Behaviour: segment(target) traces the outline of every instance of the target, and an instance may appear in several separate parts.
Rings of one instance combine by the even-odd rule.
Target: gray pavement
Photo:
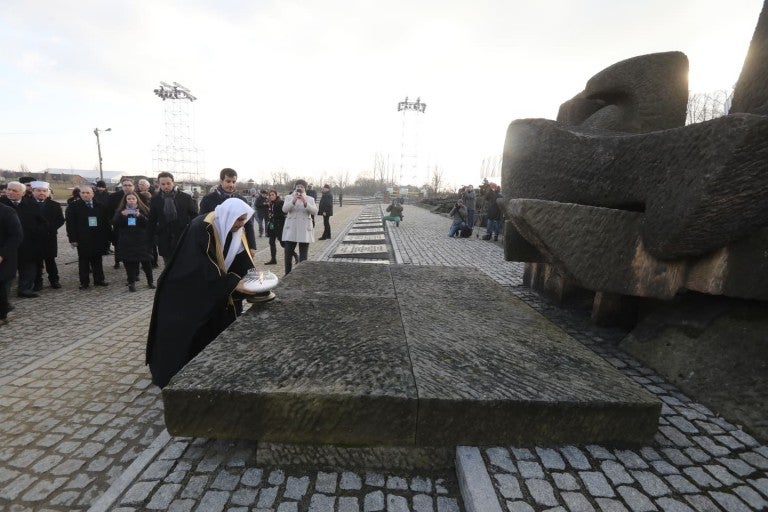
[[[264,467],[255,463],[255,442],[173,438],[164,429],[160,393],[151,383],[144,363],[144,342],[153,292],[142,286],[137,293],[126,292],[124,270],[114,270],[104,258],[110,287],[78,291],[76,264],[63,265],[76,257],[66,244],[60,244],[61,290],[44,289],[40,298],[16,301],[11,323],[0,330],[0,511],[134,510],[269,511],[493,511],[605,511],[768,510],[768,448],[709,409],[683,395],[676,388],[614,347],[622,331],[592,327],[583,312],[555,308],[521,285],[522,265],[503,261],[502,245],[477,239],[447,239],[448,219],[408,205],[401,226],[388,225],[392,248],[391,261],[417,265],[469,266],[479,268],[665,402],[654,444],[634,449],[592,446],[463,447],[457,450],[457,472],[409,474],[399,470],[367,471],[357,468],[320,469],[285,466]],[[310,258],[328,260],[362,206],[338,208],[333,219],[334,239],[311,245]],[[258,261],[268,260],[265,239],[259,239]],[[504,330],[503,317],[494,325],[477,327]],[[469,300],[483,290],[462,290]],[[282,276],[282,256],[278,265],[269,268]]]

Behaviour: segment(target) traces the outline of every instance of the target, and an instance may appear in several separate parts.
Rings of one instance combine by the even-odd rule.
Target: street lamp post
[[[102,131],[106,132],[111,131],[111,127],[104,130],[101,130],[97,128],[94,128],[94,133],[96,137],[97,141],[97,145],[99,162],[99,166],[100,180],[104,181],[103,180],[103,167],[102,156],[100,146],[100,140],[99,133]]]

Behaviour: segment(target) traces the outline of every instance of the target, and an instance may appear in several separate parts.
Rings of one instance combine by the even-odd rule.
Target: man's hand
[[[235,289],[235,291],[242,293],[242,294],[251,295],[255,294],[256,293],[245,288],[245,284],[246,280],[247,279],[243,278],[238,283]]]

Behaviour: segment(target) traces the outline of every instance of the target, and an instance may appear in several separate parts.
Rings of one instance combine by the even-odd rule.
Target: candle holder
[[[276,275],[269,271],[260,270],[253,268],[248,271],[245,277],[244,288],[254,294],[245,299],[250,303],[259,303],[271,301],[276,297],[275,293],[271,291],[278,284],[279,280]]]

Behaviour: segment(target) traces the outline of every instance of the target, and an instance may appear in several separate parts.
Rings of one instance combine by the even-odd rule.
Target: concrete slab
[[[644,443],[656,432],[661,402],[480,272],[470,268],[366,265],[307,261],[296,267],[277,289],[277,300],[251,309],[175,377],[163,392],[168,430],[174,435],[241,438],[280,443],[338,444],[346,446],[447,446],[466,444],[521,444],[535,442]],[[482,290],[470,301],[464,291]]]

